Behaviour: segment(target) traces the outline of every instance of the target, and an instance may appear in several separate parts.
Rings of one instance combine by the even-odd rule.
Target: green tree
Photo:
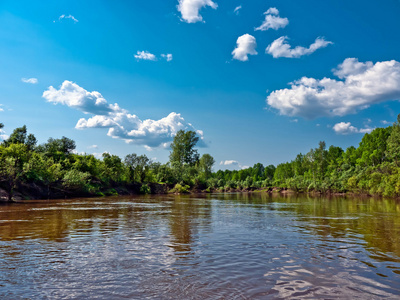
[[[145,178],[150,166],[150,160],[146,155],[142,155],[138,156],[137,154],[129,154],[125,157],[124,161],[128,168],[129,168],[130,180],[138,182],[144,182]]]
[[[265,180],[266,179],[272,180],[274,177],[274,175],[276,168],[275,166],[271,164],[266,167],[265,167],[263,176],[264,176]]]
[[[123,164],[121,160],[122,159],[115,155],[111,155],[108,153],[103,153],[102,157],[103,157],[104,168],[103,173],[104,179],[108,182],[115,183],[119,183],[123,181],[123,176],[125,169]]]
[[[199,158],[198,150],[194,149],[199,139],[194,131],[189,131],[179,130],[175,136],[173,142],[171,143],[171,147],[172,151],[169,156],[172,167],[181,167],[184,165],[194,166],[198,162]]]
[[[0,181],[8,194],[8,201],[12,201],[12,199],[14,192],[25,173],[24,165],[29,159],[29,153],[26,145],[22,144],[10,144],[7,148],[1,147],[0,164]]]
[[[397,117],[397,122],[393,123],[392,129],[390,135],[387,140],[387,147],[386,154],[389,159],[394,162],[396,166],[400,166],[400,113]]]
[[[206,179],[210,177],[212,172],[212,168],[215,163],[215,161],[213,157],[209,154],[203,154],[200,159],[199,162],[199,167],[201,172],[204,173]]]
[[[390,135],[391,135],[392,127],[388,127],[386,128],[378,128],[374,129],[371,133],[366,133],[363,137],[356,152],[357,154],[357,164],[365,167],[368,166],[376,166],[382,163],[386,158],[386,154],[387,142]]]
[[[47,157],[52,157],[55,161],[59,161],[63,160],[70,154],[75,150],[76,146],[75,141],[64,136],[63,137],[59,139],[49,138],[47,142],[45,144],[38,146],[37,151],[44,153]]]
[[[28,150],[33,150],[36,145],[37,141],[34,135],[32,134],[27,135],[27,129],[26,125],[22,125],[24,126],[14,129],[14,130],[7,140],[4,141],[4,145],[7,147],[11,145],[12,144],[23,144],[27,146]]]

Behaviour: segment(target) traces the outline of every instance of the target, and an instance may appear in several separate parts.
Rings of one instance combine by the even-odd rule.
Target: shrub
[[[151,193],[151,189],[149,185],[147,184],[143,184],[140,188],[140,193],[143,194],[149,194]]]
[[[176,184],[174,188],[169,192],[173,193],[188,193],[190,188],[190,186],[186,185],[182,185],[178,183],[179,184]]]
[[[90,174],[86,172],[82,172],[75,169],[73,169],[66,172],[63,178],[63,186],[68,189],[73,190],[86,190],[90,178]]]

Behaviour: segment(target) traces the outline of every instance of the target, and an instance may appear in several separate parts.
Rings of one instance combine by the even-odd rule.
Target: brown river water
[[[146,196],[40,201],[30,201],[9,205],[0,205],[0,299],[256,299],[400,299],[400,202],[395,200],[348,198],[313,198],[305,196],[293,197],[272,196],[264,194],[212,194],[196,196]]]

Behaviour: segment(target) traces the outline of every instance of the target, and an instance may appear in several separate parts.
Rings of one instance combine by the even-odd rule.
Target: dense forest
[[[258,163],[252,167],[236,171],[229,170],[213,172],[214,158],[208,154],[200,155],[195,148],[198,138],[193,131],[179,131],[172,142],[169,160],[166,164],[152,161],[145,155],[129,154],[123,159],[115,155],[103,153],[101,160],[90,154],[75,154],[76,146],[74,140],[64,137],[56,139],[50,137],[46,143],[38,145],[34,134],[28,134],[26,126],[15,129],[11,135],[0,144],[0,187],[5,195],[6,200],[11,201],[16,194],[21,198],[44,198],[112,195],[124,193],[160,193],[169,192],[176,193],[195,192],[269,190],[290,189],[296,192],[342,193],[349,192],[392,197],[400,197],[400,114],[397,120],[391,127],[377,128],[363,136],[358,148],[351,146],[344,151],[341,147],[331,146],[327,149],[325,142],[320,142],[318,147],[305,154],[299,154],[290,162],[282,163],[277,166]]]

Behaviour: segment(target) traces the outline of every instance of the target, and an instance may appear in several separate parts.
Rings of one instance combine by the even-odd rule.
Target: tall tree
[[[189,131],[179,130],[175,136],[173,142],[171,143],[171,147],[172,151],[169,156],[171,165],[174,167],[181,167],[184,165],[188,165],[192,166],[196,164],[199,160],[199,156],[198,151],[194,148],[197,143],[199,139],[194,131]]]

